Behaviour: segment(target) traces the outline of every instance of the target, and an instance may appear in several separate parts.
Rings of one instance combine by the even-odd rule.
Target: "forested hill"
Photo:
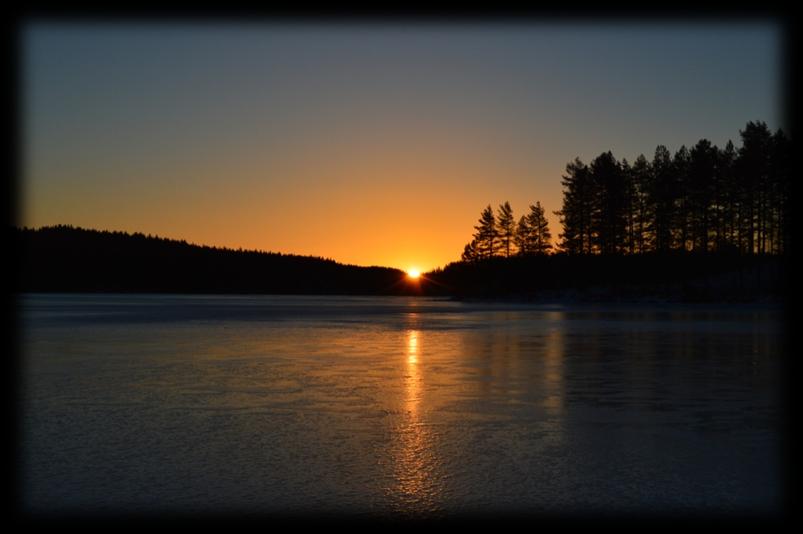
[[[36,230],[11,228],[19,263],[17,290],[24,292],[112,292],[391,295],[422,295],[479,298],[510,298],[541,301],[608,301],[653,299],[691,301],[758,301],[783,298],[786,290],[786,258],[767,255],[742,255],[734,253],[682,253],[609,256],[556,254],[532,256],[497,257],[469,262],[457,262],[424,275],[420,282],[411,282],[401,270],[383,267],[358,267],[316,257],[216,248],[144,235],[56,226]]]
[[[345,265],[323,258],[199,246],[180,241],[136,234],[90,230],[65,226],[35,229],[11,228],[19,262],[18,289],[23,292],[164,292],[187,293],[233,293],[389,295],[416,294],[418,287],[407,282],[404,271],[392,268]]]
[[[496,298],[550,302],[618,302],[638,301],[683,302],[782,302],[788,294],[788,258],[774,255],[741,255],[737,253],[705,253],[674,252],[631,255],[560,254],[501,257],[451,263],[443,269],[428,273],[424,292],[429,295],[447,295],[466,298]]]

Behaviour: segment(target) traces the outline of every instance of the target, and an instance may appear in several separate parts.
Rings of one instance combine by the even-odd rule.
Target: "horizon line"
[[[62,227],[77,230],[104,233],[121,233],[132,237],[138,234],[150,238],[160,239],[195,246],[234,252],[265,254],[276,254],[284,256],[293,256],[334,262],[340,265],[352,267],[392,269],[406,273],[407,269],[392,266],[375,264],[365,265],[344,262],[328,256],[309,254],[302,254],[291,252],[284,252],[260,249],[242,248],[244,247],[235,248],[217,245],[193,242],[183,238],[170,237],[138,231],[103,229],[73,225],[68,223],[60,223],[49,225],[43,225],[39,227],[30,227],[13,223],[12,227],[19,230],[37,231]],[[425,274],[443,268],[443,266],[437,266],[421,274]]]

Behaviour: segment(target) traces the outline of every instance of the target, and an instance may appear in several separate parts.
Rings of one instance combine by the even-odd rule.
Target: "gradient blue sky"
[[[93,228],[146,232],[205,244],[327,256],[346,263],[430,269],[458,259],[484,205],[510,201],[517,216],[538,199],[548,212],[554,237],[561,231],[553,211],[561,208],[561,173],[575,155],[587,162],[606,149],[632,161],[640,152],[650,157],[659,143],[673,151],[704,137],[721,146],[731,139],[739,146],[739,130],[750,120],[765,120],[773,130],[781,126],[781,31],[772,21],[735,23],[406,25],[286,24],[225,25],[30,23],[23,32],[23,137],[22,224],[35,227],[63,223]]]

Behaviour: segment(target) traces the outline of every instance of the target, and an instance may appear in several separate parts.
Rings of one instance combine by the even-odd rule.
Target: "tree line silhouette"
[[[425,295],[458,297],[605,300],[653,298],[665,299],[750,301],[783,295],[784,272],[778,255],[743,255],[736,252],[704,255],[675,253],[622,255],[512,254],[508,257],[498,255],[482,261],[456,262],[426,274],[418,282],[411,282],[400,269],[346,265],[324,258],[203,246],[141,234],[88,230],[63,225],[35,230],[12,228],[15,256],[20,260],[15,287],[21,292],[96,292],[209,293],[393,295]]]
[[[12,228],[12,240],[20,268],[16,285],[20,292],[112,292],[229,293],[390,295],[420,294],[420,287],[409,284],[402,270],[384,267],[365,267],[341,264],[327,258],[194,245],[187,242],[134,233],[99,231],[59,225],[37,229]]]
[[[537,202],[530,206],[530,213],[523,215],[516,224],[511,205],[507,201],[499,206],[497,216],[489,205],[483,210],[471,242],[465,245],[461,260],[470,262],[502,255],[508,258],[513,255],[528,256],[548,254],[551,249],[551,236],[542,206]]]
[[[641,155],[631,164],[625,159],[617,161],[610,151],[600,155],[587,166],[578,158],[568,164],[562,183],[564,187],[563,209],[557,212],[563,226],[560,249],[569,253],[632,254],[655,251],[666,252],[673,250],[699,252],[734,250],[744,254],[782,254],[788,250],[790,238],[789,201],[791,143],[781,129],[772,134],[764,122],[749,122],[740,132],[742,145],[737,151],[730,140],[722,150],[703,138],[690,149],[683,146],[673,155],[662,145],[657,146],[651,162]]]
[[[651,161],[640,154],[632,164],[625,159],[618,161],[610,151],[602,153],[587,165],[577,158],[567,164],[563,178],[563,207],[557,212],[563,231],[554,250],[543,210],[537,201],[515,226],[509,202],[500,205],[496,216],[489,205],[482,213],[471,242],[465,246],[461,260],[470,262],[499,256],[547,254],[554,251],[569,254],[629,254],[683,252],[736,252],[742,254],[783,254],[788,252],[791,240],[790,193],[791,165],[791,141],[780,128],[773,134],[764,122],[751,122],[740,133],[742,146],[737,150],[730,140],[722,150],[706,139],[701,139],[690,150],[683,145],[673,156],[663,144],[657,147]]]
[[[462,260],[424,274],[419,281],[411,281],[403,271],[391,268],[347,266],[325,258],[202,246],[145,235],[80,229],[65,225],[35,229],[12,228],[15,256],[20,259],[16,288],[23,292],[131,292],[405,295],[616,300],[620,298],[751,301],[784,295],[788,269],[784,266],[791,250],[791,141],[781,130],[771,133],[764,122],[749,122],[741,134],[742,146],[737,149],[729,141],[723,150],[702,139],[690,149],[682,147],[673,155],[663,146],[658,146],[651,162],[641,155],[632,163],[616,160],[608,150],[586,165],[578,158],[568,163],[563,178],[563,207],[557,213],[564,228],[555,245],[542,206],[537,201],[517,220],[507,200],[495,212],[490,204],[482,212],[470,242],[464,248]]]

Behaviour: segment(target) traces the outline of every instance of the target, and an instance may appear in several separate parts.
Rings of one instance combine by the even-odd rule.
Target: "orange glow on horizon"
[[[484,207],[510,201],[516,217],[526,212],[528,205],[540,200],[550,219],[551,211],[560,207],[562,161],[554,166],[508,157],[489,141],[480,146],[470,138],[455,147],[462,133],[447,129],[441,135],[420,133],[429,130],[402,123],[392,130],[394,142],[381,145],[354,132],[314,147],[315,156],[295,157],[291,150],[273,158],[250,152],[233,156],[214,149],[173,168],[151,159],[143,166],[120,167],[114,182],[87,163],[51,168],[38,158],[26,177],[21,224],[31,227],[65,224],[101,230],[137,232],[203,245],[323,257],[345,264],[390,267],[406,271],[411,257],[422,274],[459,260],[465,244],[471,240],[475,225]],[[100,154],[91,161],[102,170],[120,166],[111,157]],[[554,236],[559,231],[554,220],[549,223]],[[413,164],[406,154],[416,153]]]
[[[588,32],[572,26],[545,32],[539,25],[463,27],[380,24],[366,31],[345,25],[299,27],[268,24],[240,29],[232,25],[185,28],[169,25],[61,24],[31,23],[20,38],[21,95],[19,225],[34,228],[63,224],[92,229],[146,234],[202,245],[326,258],[348,265],[398,268],[400,278],[414,286],[414,278],[403,275],[413,258],[423,283],[429,272],[460,260],[484,208],[510,202],[516,222],[537,201],[544,208],[554,242],[559,239],[565,165],[578,156],[587,164],[604,149],[633,162],[640,153],[650,159],[657,144],[665,144],[672,152],[704,135],[720,147],[736,135],[745,118],[767,118],[773,129],[784,124],[776,108],[781,32],[762,23],[751,29],[677,28],[644,34],[601,26]],[[655,64],[672,65],[676,84],[656,83],[648,69]],[[625,75],[619,71],[620,52],[644,46]],[[694,99],[676,89],[698,80],[698,70],[708,79]],[[733,42],[754,52],[735,61],[724,61]],[[700,48],[692,69],[682,53],[691,41]],[[575,51],[596,46],[613,51],[599,59]],[[712,29],[722,38],[722,47],[710,47]],[[728,102],[743,102],[750,106],[719,106],[726,93]],[[582,91],[576,73],[584,73]]]
[[[510,201],[516,217],[526,212],[528,205],[540,200],[548,216],[561,205],[560,177],[564,160],[552,165],[509,155],[491,139],[475,139],[461,130],[445,126],[434,130],[427,124],[399,120],[381,136],[368,136],[357,126],[325,140],[317,139],[307,151],[288,150],[272,158],[257,151],[231,152],[216,148],[170,166],[155,158],[139,165],[123,166],[111,156],[96,153],[90,163],[64,163],[60,167],[51,166],[48,159],[36,159],[25,177],[22,224],[31,227],[65,224],[101,230],[136,232],[203,245],[322,257],[351,265],[393,267],[406,271],[411,257],[422,274],[459,260],[484,207]],[[550,221],[553,236],[559,231],[554,221]]]

